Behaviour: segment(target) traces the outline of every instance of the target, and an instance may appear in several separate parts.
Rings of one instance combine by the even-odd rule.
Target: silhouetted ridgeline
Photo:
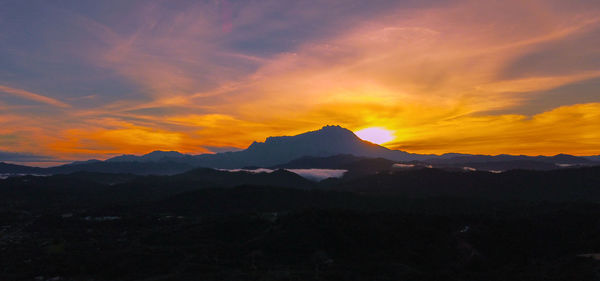
[[[195,168],[205,167],[214,168],[279,167],[333,168],[365,158],[378,158],[405,163],[409,162],[421,165],[431,165],[438,168],[460,168],[467,167],[483,170],[503,171],[513,169],[523,169],[546,170],[570,167],[599,165],[600,157],[579,157],[561,154],[550,157],[545,156],[481,155],[471,155],[451,153],[442,155],[413,154],[402,151],[389,149],[360,139],[351,131],[338,126],[326,126],[319,130],[308,132],[294,136],[270,137],[264,142],[255,142],[246,149],[241,151],[212,154],[188,155],[173,151],[156,151],[142,156],[124,155],[112,158],[105,161],[91,160],[47,168],[38,168],[0,163],[0,174],[14,173],[27,174],[56,174],[82,171],[108,173],[129,173],[145,175],[154,174],[167,175],[180,173]]]

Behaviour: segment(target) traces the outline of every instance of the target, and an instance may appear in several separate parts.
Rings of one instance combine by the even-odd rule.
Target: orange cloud
[[[84,128],[72,129],[68,129],[61,132],[61,138],[49,143],[48,148],[52,151],[62,154],[70,154],[74,155],[81,154],[94,154],[98,155],[107,154],[117,154],[123,151],[130,151],[130,153],[146,153],[150,151],[158,149],[167,150],[180,147],[183,136],[178,133],[138,126],[108,119],[102,120],[104,127],[94,127],[90,124]]]
[[[252,142],[273,135],[288,135],[318,128],[325,124],[339,124],[354,130],[369,127],[384,127],[394,131],[396,139],[389,147],[420,153],[464,152],[468,153],[599,154],[598,103],[577,104],[564,102],[560,107],[528,117],[514,108],[527,107],[533,97],[542,98],[544,91],[600,77],[600,71],[584,62],[574,64],[569,53],[597,54],[597,44],[590,43],[600,29],[599,7],[565,5],[557,1],[514,1],[497,2],[463,1],[437,8],[409,9],[391,9],[366,21],[354,21],[350,14],[344,29],[334,30],[325,37],[308,38],[287,50],[262,56],[232,50],[227,41],[236,28],[252,29],[260,15],[242,11],[231,33],[223,34],[203,5],[199,5],[178,13],[165,13],[155,6],[140,11],[140,21],[133,32],[119,32],[85,17],[78,20],[105,42],[90,51],[89,60],[95,66],[110,70],[141,88],[139,95],[115,100],[87,109],[78,108],[52,116],[18,111],[0,115],[4,120],[19,118],[19,125],[36,129],[25,132],[0,119],[6,133],[18,133],[24,138],[42,140],[44,152],[81,158],[93,155],[128,153],[144,153],[157,149],[197,153],[205,152],[204,146],[246,147]],[[69,107],[66,103],[26,91],[0,86],[0,91],[57,107]],[[519,65],[529,57],[552,57],[552,67],[527,63],[527,71],[520,71]],[[15,146],[20,152],[37,150],[30,140]],[[544,50],[560,45],[558,54],[544,55]]]
[[[417,152],[442,153],[448,152],[477,153],[499,154],[509,152],[513,154],[544,155],[551,155],[559,153],[568,153],[576,155],[594,155],[600,153],[600,103],[588,103],[561,107],[529,117],[521,115],[477,116],[468,116],[447,120],[441,120],[437,122],[407,129],[410,133],[406,136],[398,135],[398,141],[389,145],[390,147]]]

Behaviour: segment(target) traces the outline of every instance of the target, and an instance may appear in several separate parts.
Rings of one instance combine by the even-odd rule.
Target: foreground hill
[[[210,169],[198,169],[171,176],[139,176],[128,174],[79,173],[63,175],[14,177],[0,181],[0,249],[0,280],[127,280],[350,280],[544,280],[549,275],[554,280],[597,280],[600,263],[584,254],[600,253],[600,184],[600,167],[547,171],[516,171],[501,173],[452,171],[424,168],[384,170],[374,174],[313,183],[283,169],[271,173],[229,172]]]
[[[362,174],[362,170],[347,172],[351,175],[338,179],[332,178],[318,182],[310,181],[294,173],[283,170],[259,173],[242,171],[232,172],[204,168],[170,176],[137,176],[129,174],[105,174],[81,172],[72,174],[42,177],[36,176],[13,177],[0,181],[0,203],[10,209],[14,208],[59,210],[75,206],[99,207],[114,204],[123,204],[128,205],[165,199],[186,192],[211,188],[227,189],[238,186],[266,186],[290,189],[314,189],[324,191],[349,192],[355,194],[413,199],[420,198],[454,198],[478,200],[504,201],[511,200],[537,202],[600,202],[600,167],[595,167],[545,171],[534,171],[518,170],[502,173],[455,171],[416,167],[411,169],[385,169],[378,172]],[[181,202],[180,206],[188,208],[198,199]],[[311,206],[306,202],[299,201],[289,206]],[[272,202],[263,203],[279,205],[282,201],[277,198],[272,198]],[[388,206],[393,207],[395,203],[388,205],[381,203],[379,207]],[[349,205],[361,206],[357,200]],[[287,194],[293,191],[280,191]],[[326,201],[334,205],[338,203]]]
[[[583,168],[543,171],[514,170],[501,173],[495,173],[476,171],[472,172],[468,171],[457,172],[426,168],[388,173],[381,173],[348,180],[334,180],[329,183],[332,189],[364,193],[391,194],[417,198],[441,196],[446,197],[483,198],[494,200],[554,201],[581,201],[600,202],[600,167]]]

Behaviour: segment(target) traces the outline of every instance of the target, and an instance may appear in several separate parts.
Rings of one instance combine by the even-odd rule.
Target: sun
[[[383,144],[391,141],[395,138],[390,130],[384,128],[378,127],[371,127],[369,128],[361,129],[361,130],[354,132],[358,137],[364,140],[377,144]]]

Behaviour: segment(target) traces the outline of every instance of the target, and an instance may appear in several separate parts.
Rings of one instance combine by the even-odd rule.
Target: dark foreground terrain
[[[499,174],[458,172],[424,169],[393,173],[385,172],[363,176],[351,173],[345,178],[314,183],[282,170],[270,174],[232,173],[207,169],[201,169],[174,176],[139,176],[119,174],[79,173],[46,177],[15,177],[0,181],[0,280],[600,280],[600,261],[584,254],[600,253],[600,171],[597,167],[547,172],[515,171]]]

